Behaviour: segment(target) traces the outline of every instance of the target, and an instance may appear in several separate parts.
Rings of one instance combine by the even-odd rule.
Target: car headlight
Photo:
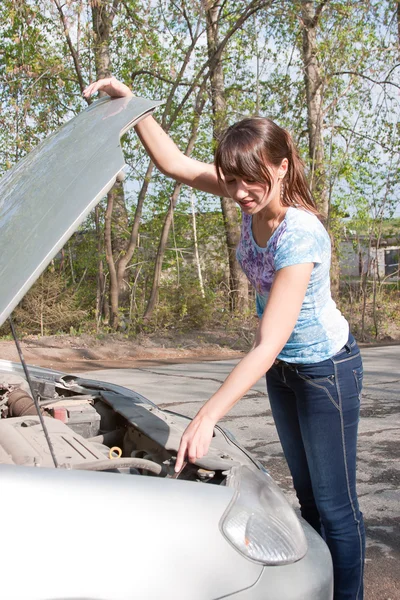
[[[236,493],[221,520],[220,525],[222,532],[229,542],[246,557],[260,563],[267,565],[276,565],[292,563],[302,558],[307,550],[307,542],[301,525],[294,511],[273,479],[265,472],[255,472],[245,466],[233,467],[227,478],[227,485],[236,489]]]

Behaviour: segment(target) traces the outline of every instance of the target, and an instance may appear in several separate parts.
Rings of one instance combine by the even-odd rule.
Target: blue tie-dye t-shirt
[[[315,263],[298,319],[291,335],[278,357],[282,360],[293,363],[316,363],[327,359],[339,351],[347,341],[349,332],[348,323],[337,308],[331,296],[329,270],[330,272],[331,246],[329,237],[319,218],[303,209],[290,207],[287,211],[284,219],[277,228],[269,240],[266,247],[257,246],[252,233],[252,219],[250,215],[243,214],[241,237],[237,250],[237,258],[243,270],[256,291],[256,302],[257,314],[261,319],[275,274],[279,269],[296,264]]]

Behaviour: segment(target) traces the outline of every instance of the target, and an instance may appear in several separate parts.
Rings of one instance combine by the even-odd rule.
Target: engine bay
[[[32,377],[32,383],[59,468],[101,471],[143,476],[172,477],[181,436],[189,422],[188,418],[176,413],[162,410],[138,394],[127,389],[66,375],[62,377]],[[54,462],[28,385],[24,377],[14,374],[5,374],[0,377],[0,464],[11,464],[35,467],[55,467]],[[242,463],[257,468],[255,464],[225,431],[216,426],[212,446],[208,454],[196,464],[188,463],[180,476],[181,479],[221,484],[232,467]]]

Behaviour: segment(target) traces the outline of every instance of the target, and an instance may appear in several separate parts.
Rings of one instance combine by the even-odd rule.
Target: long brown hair
[[[219,179],[222,181],[222,174],[232,174],[243,178],[265,183],[271,188],[272,180],[269,166],[279,167],[284,157],[289,161],[288,170],[283,180],[283,192],[280,200],[284,206],[297,206],[305,209],[319,216],[319,212],[310,190],[304,171],[304,164],[301,158],[289,132],[279,126],[270,119],[261,117],[244,119],[229,127],[222,135],[217,148],[214,161]]]

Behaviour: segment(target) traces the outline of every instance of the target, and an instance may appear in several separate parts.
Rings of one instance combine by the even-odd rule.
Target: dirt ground
[[[140,336],[136,339],[128,339],[122,335],[88,336],[25,336],[20,343],[25,360],[29,364],[68,372],[107,368],[133,368],[145,364],[181,363],[208,360],[221,360],[242,356],[250,347],[252,340],[248,335],[227,334],[225,331],[215,332],[202,331],[198,332]],[[0,359],[20,362],[14,340],[2,339],[0,343]]]

